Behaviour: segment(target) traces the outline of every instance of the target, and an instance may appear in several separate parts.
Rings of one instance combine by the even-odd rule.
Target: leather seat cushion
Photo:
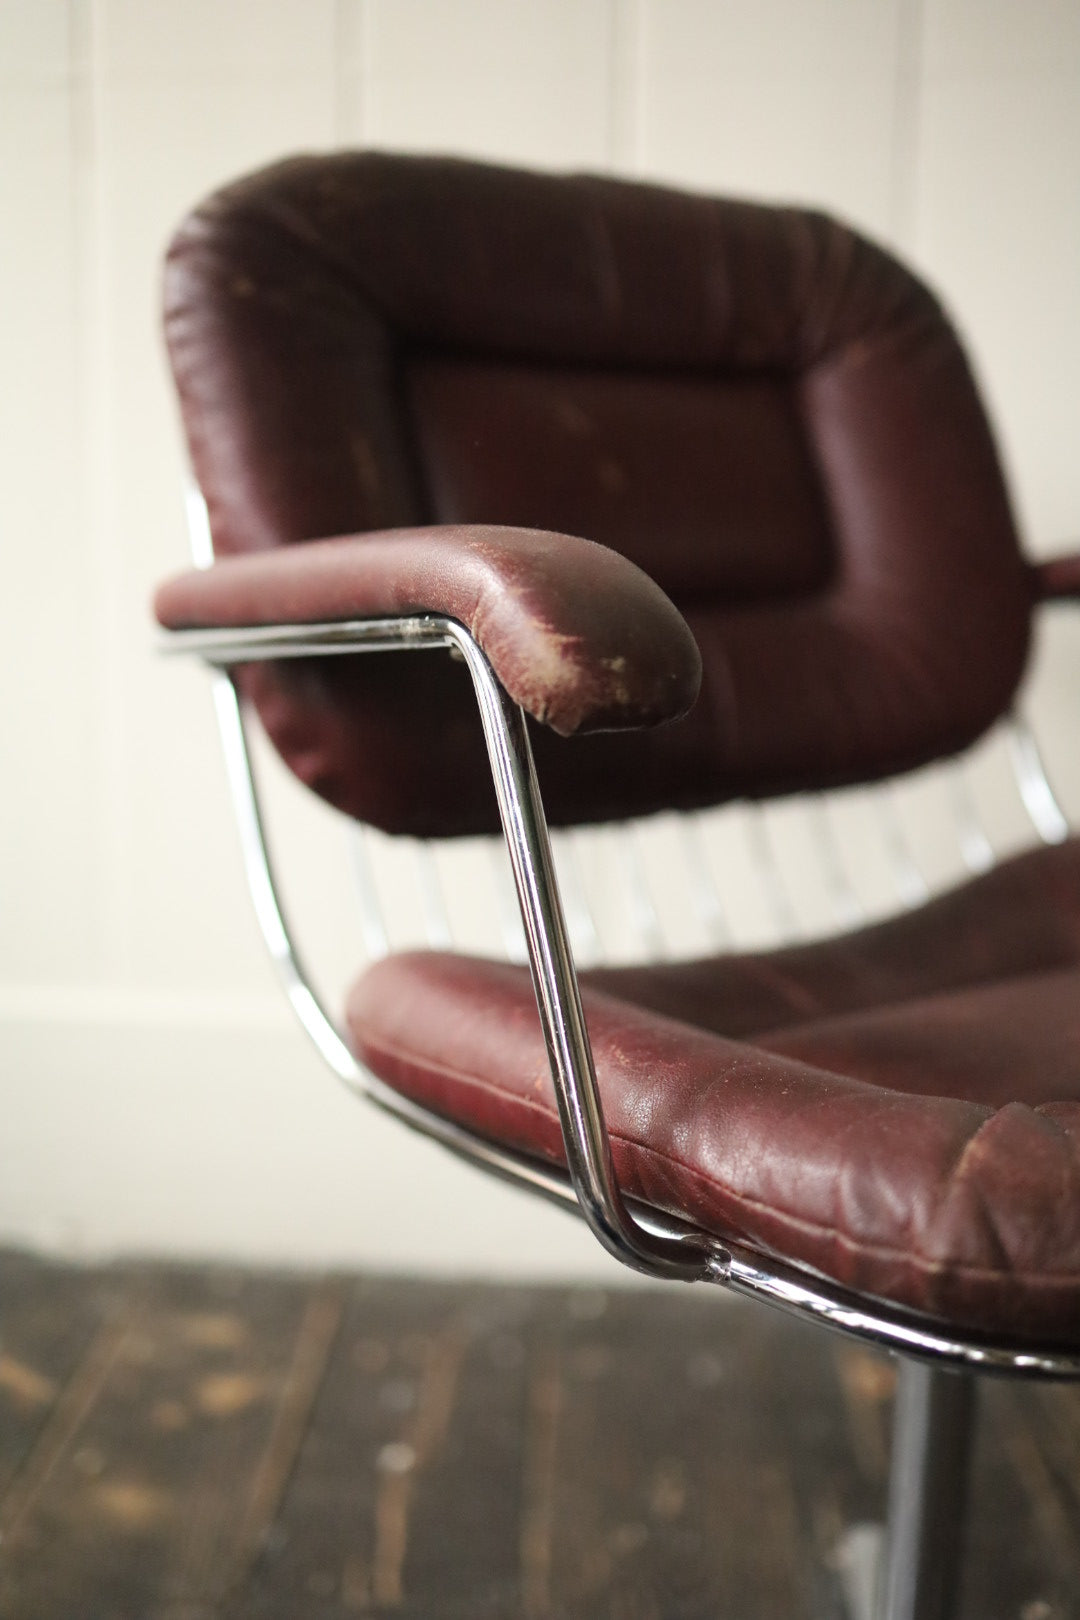
[[[885,1299],[951,1324],[1005,1338],[1080,1346],[1080,909],[1076,907],[1080,845],[1027,854],[910,916],[798,952],[801,1017],[792,1016],[791,953],[783,953],[773,1006],[760,991],[754,1014],[761,1027],[739,1039],[609,993],[618,975],[586,975],[583,997],[617,1172],[624,1190],[716,1233],[786,1257],[867,1296]],[[445,953],[419,952],[390,957],[368,969],[349,997],[348,1018],[355,1049],[372,1070],[403,1093],[489,1137],[554,1163],[564,1159],[554,1094],[529,976],[511,965]],[[764,957],[727,960],[734,981],[768,986]],[[724,958],[707,965],[721,1003]],[[703,995],[704,964],[689,964],[695,995]],[[654,970],[667,995],[676,969]]]

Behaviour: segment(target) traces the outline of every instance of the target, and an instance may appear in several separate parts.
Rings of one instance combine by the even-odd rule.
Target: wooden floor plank
[[[424,1453],[413,1516],[414,1536],[405,1567],[405,1586],[411,1613],[430,1613],[430,1593],[443,1592],[454,1599],[445,1608],[447,1616],[462,1613],[465,1594],[470,1594],[475,1619],[519,1613],[521,1597],[522,1445],[530,1345],[540,1302],[516,1291],[487,1289],[466,1296],[449,1325],[448,1342],[459,1349],[452,1406],[438,1444]]]
[[[688,1292],[640,1297],[616,1292],[596,1324],[572,1323],[565,1339],[567,1387],[560,1466],[561,1536],[570,1556],[556,1559],[558,1612],[680,1620],[707,1614],[834,1616],[838,1589],[834,1572],[821,1565],[814,1542],[815,1521],[811,1503],[799,1501],[793,1452],[807,1446],[805,1425],[815,1406],[803,1397],[808,1384],[817,1397],[827,1376],[824,1342],[713,1294]],[[809,1457],[819,1494],[828,1489],[826,1457]],[[778,1379],[790,1393],[787,1403],[776,1400]]]
[[[460,1290],[373,1280],[356,1286],[272,1540],[246,1588],[227,1606],[228,1620],[264,1620],[287,1615],[392,1613],[425,1617],[514,1613],[517,1597],[517,1456],[520,1436],[523,1336],[530,1310],[529,1298],[509,1290]]]
[[[114,1281],[72,1266],[45,1265],[21,1255],[0,1251],[0,1523],[7,1493],[35,1447],[60,1398],[104,1323],[122,1304]]]
[[[236,1564],[245,1503],[271,1434],[309,1284],[219,1273],[144,1269],[112,1273],[123,1300],[104,1339],[100,1333],[58,1404],[45,1466],[29,1458],[32,1491],[13,1481],[17,1515],[0,1558],[0,1613],[8,1620],[81,1614],[187,1619],[211,1613],[223,1581]]]
[[[239,1518],[232,1566],[225,1571],[220,1585],[221,1600],[243,1583],[270,1538],[293,1470],[309,1429],[312,1410],[341,1320],[344,1290],[340,1284],[326,1283],[312,1290],[300,1321],[288,1369],[283,1379],[274,1417],[262,1454],[253,1471]]]
[[[708,1290],[519,1289],[373,1278],[325,1280],[187,1267],[63,1268],[0,1254],[0,1615],[6,1620],[349,1620],[801,1620],[842,1620],[841,1556],[846,1528],[883,1510],[894,1377],[891,1362],[843,1340]],[[990,1383],[983,1389],[972,1485],[972,1515],[958,1620],[1080,1620],[1080,1388]]]
[[[960,1605],[960,1620],[1077,1620],[1080,1615],[1080,1529],[1073,1502],[1059,1492],[1031,1416],[1027,1391],[1023,1385],[987,1380],[981,1388]],[[1076,1394],[1064,1386],[1045,1386],[1041,1395],[1060,1413]]]

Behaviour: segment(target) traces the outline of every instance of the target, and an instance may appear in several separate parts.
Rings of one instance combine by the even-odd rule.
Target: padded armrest
[[[506,691],[530,715],[563,735],[607,729],[647,726],[678,718],[692,706],[701,682],[701,659],[694,637],[670,599],[638,567],[610,549],[579,538],[542,531],[465,525],[389,531],[313,541],[222,559],[209,570],[188,572],[165,583],[157,592],[154,609],[161,624],[171,630],[322,622],[420,612],[440,613],[465,625],[486,655]]]
[[[1080,553],[1071,553],[1033,565],[1032,571],[1038,597],[1042,601],[1069,599],[1080,599]]]

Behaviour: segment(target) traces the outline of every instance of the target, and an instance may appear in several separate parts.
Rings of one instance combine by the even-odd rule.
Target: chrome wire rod
[[[598,963],[604,956],[603,944],[585,879],[577,832],[571,828],[552,835],[557,870],[575,959],[588,966]]]
[[[731,948],[732,935],[723,899],[710,862],[699,814],[689,812],[678,816],[677,822],[680,845],[689,882],[693,904],[708,945],[718,950]]]
[[[350,822],[347,829],[347,840],[360,917],[361,931],[368,960],[377,960],[389,952],[389,937],[369,854],[367,829],[359,823]]]
[[[213,681],[213,696],[223,748],[228,784],[239,829],[246,876],[259,925],[285,992],[304,1029],[335,1073],[352,1086],[362,1082],[362,1072],[315,992],[294,946],[279,896],[265,837],[258,792],[252,770],[243,715],[234,685],[225,673],[217,672]]]
[[[425,923],[426,941],[429,948],[440,950],[453,949],[454,937],[436,854],[431,839],[412,840],[416,863]]]
[[[648,960],[661,959],[667,955],[667,944],[660,918],[650,887],[639,845],[637,829],[633,826],[615,823],[609,826],[624,885],[629,907],[631,925]]]
[[[1068,820],[1050,784],[1037,740],[1029,722],[1023,715],[1016,713],[1011,718],[1008,726],[1009,752],[1020,797],[1034,828],[1045,844],[1057,844],[1066,840],[1070,832]]]
[[[522,964],[529,958],[512,874],[503,841],[485,837],[483,841],[491,872],[497,912],[504,953],[509,961]]]
[[[785,943],[800,937],[803,933],[795,906],[778,862],[763,808],[756,803],[746,806],[748,812],[747,839],[752,863],[772,917],[780,941]]]
[[[866,921],[866,914],[844,862],[826,798],[819,793],[809,797],[806,804],[807,821],[817,852],[836,923],[843,928],[853,928]]]
[[[352,1089],[365,1093],[396,1113],[445,1140],[448,1136],[467,1140],[467,1132],[428,1123],[424,1111],[406,1102],[359,1066],[341,1032],[322,1005],[294,943],[281,901],[264,830],[260,802],[239,697],[223,666],[276,656],[295,657],[350,650],[341,646],[342,624],[271,627],[271,637],[261,628],[173,632],[159,646],[165,654],[197,653],[214,666],[213,695],[231,799],[240,835],[245,874],[259,925],[279,979],[302,1026],[336,1075]],[[398,649],[421,645],[449,647],[452,643],[436,624],[427,619],[358,621],[352,651]]]
[[[949,798],[958,847],[964,867],[971,875],[978,875],[991,869],[996,863],[995,851],[981,819],[963,760],[951,762],[948,775]]]
[[[873,803],[898,897],[905,907],[914,908],[929,899],[929,887],[917,863],[901,821],[890,786],[886,784],[879,787],[873,795]]]

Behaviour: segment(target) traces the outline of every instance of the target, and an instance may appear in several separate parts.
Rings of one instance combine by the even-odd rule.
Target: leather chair
[[[218,690],[256,901],[297,1010],[339,1074],[378,1102],[487,1168],[579,1208],[607,1249],[640,1271],[747,1292],[889,1348],[901,1357],[889,1538],[877,1612],[891,1620],[941,1620],[951,1609],[973,1382],[979,1372],[1076,1375],[1080,1359],[1080,843],[1035,849],[895,919],[810,945],[576,974],[546,828],[871,782],[958,752],[1009,710],[1025,667],[1034,608],[1080,588],[1075,559],[1034,567],[1023,558],[989,428],[962,350],[934,295],[884,251],[824,216],[589,177],[540,176],[449,160],[345,153],[284,162],[217,193],[183,223],[167,258],[166,332],[195,474],[205,499],[216,561],[163,585],[155,606],[175,645],[230,671]],[[237,693],[302,781],[350,816],[392,833],[445,837],[503,829],[514,869],[532,969],[440,951],[387,955],[352,990],[343,1035],[320,1007],[293,954],[264,857]]]

